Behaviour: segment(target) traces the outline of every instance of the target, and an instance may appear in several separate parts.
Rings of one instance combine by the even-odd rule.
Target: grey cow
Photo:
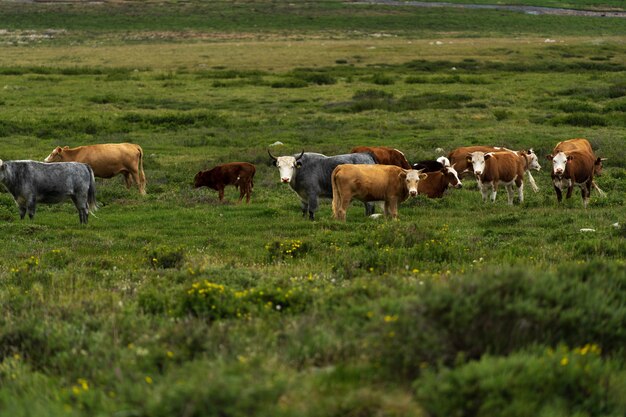
[[[73,201],[78,211],[80,223],[87,223],[89,211],[94,211],[96,207],[94,173],[88,164],[72,162],[46,163],[26,160],[20,161],[0,161],[0,181],[12,195],[19,208],[21,220],[27,212],[30,218],[34,217],[37,203],[43,203],[52,204],[61,202],[69,198]]]
[[[370,153],[355,153],[332,156],[327,156],[317,153],[307,153],[303,151],[300,155],[274,157],[268,149],[268,153],[272,159],[274,165],[279,169],[281,182],[286,183],[300,196],[303,216],[308,212],[310,220],[314,220],[314,216],[318,206],[318,197],[332,198],[332,183],[331,178],[334,168],[342,164],[376,164],[374,159]],[[371,215],[374,211],[374,204],[370,202],[365,204],[366,215]]]

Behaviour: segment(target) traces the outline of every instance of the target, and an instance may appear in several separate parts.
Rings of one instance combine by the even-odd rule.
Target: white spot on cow
[[[436,161],[440,163],[445,167],[449,167],[451,166],[450,162],[448,158],[444,156],[441,156],[437,158]]]

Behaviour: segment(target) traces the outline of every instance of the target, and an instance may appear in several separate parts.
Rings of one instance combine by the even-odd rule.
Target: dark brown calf
[[[410,170],[411,167],[405,156],[400,150],[388,147],[381,146],[375,147],[360,146],[352,148],[351,153],[370,153],[374,158],[377,164],[386,165],[393,165],[398,166],[404,169]]]
[[[425,195],[430,198],[441,198],[446,190],[450,187],[461,188],[462,184],[454,168],[450,167],[446,167],[441,170],[436,172],[428,172],[428,176],[418,183],[418,194]]]
[[[254,165],[246,162],[233,162],[228,164],[219,165],[209,170],[201,171],[197,173],[194,179],[194,186],[197,188],[205,186],[218,191],[220,201],[223,201],[224,195],[224,188],[228,185],[233,185],[240,190],[239,203],[246,195],[246,203],[249,203],[251,194],[253,187],[253,179],[256,170]]]

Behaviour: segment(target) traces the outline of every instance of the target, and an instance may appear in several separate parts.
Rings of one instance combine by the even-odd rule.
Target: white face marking
[[[419,181],[424,179],[428,176],[426,174],[422,174],[421,171],[413,170],[408,170],[406,177],[406,185],[410,196],[417,196],[418,190],[418,185]]]
[[[558,152],[553,158],[553,173],[558,176],[562,175],[565,171],[565,169],[567,161],[567,157],[565,153],[561,152]]]
[[[460,188],[462,187],[462,183],[459,177],[457,172],[453,167],[449,166],[447,166],[444,170],[444,171],[447,175],[452,174],[454,178],[455,179],[449,183],[455,188]]]
[[[279,170],[280,178],[282,183],[289,183],[295,174],[296,166],[297,162],[295,157],[291,156],[281,156],[276,159],[276,166]]]
[[[475,175],[480,175],[484,172],[485,168],[485,157],[484,159],[485,154],[482,152],[477,151],[470,154],[471,156],[471,161],[469,161],[471,164]]]
[[[528,163],[528,168],[529,170],[533,170],[540,171],[541,169],[537,156],[534,152],[535,151],[531,151],[531,154],[526,154],[525,158],[526,156]]]

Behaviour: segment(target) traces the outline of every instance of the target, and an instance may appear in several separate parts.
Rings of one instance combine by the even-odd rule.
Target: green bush
[[[169,247],[165,245],[161,245],[159,246],[145,249],[147,262],[154,268],[179,268],[183,265],[185,257],[184,250],[182,247]]]
[[[626,393],[619,390],[624,388],[611,386],[611,378],[619,375],[619,366],[615,361],[602,359],[599,347],[593,344],[570,349],[563,345],[554,350],[524,352],[512,354],[507,357],[495,357],[487,355],[480,359],[451,369],[447,368],[437,371],[426,371],[414,384],[419,402],[432,417],[460,415],[469,416],[499,416],[518,417],[584,415],[590,416],[623,415],[626,410],[620,400]]]

